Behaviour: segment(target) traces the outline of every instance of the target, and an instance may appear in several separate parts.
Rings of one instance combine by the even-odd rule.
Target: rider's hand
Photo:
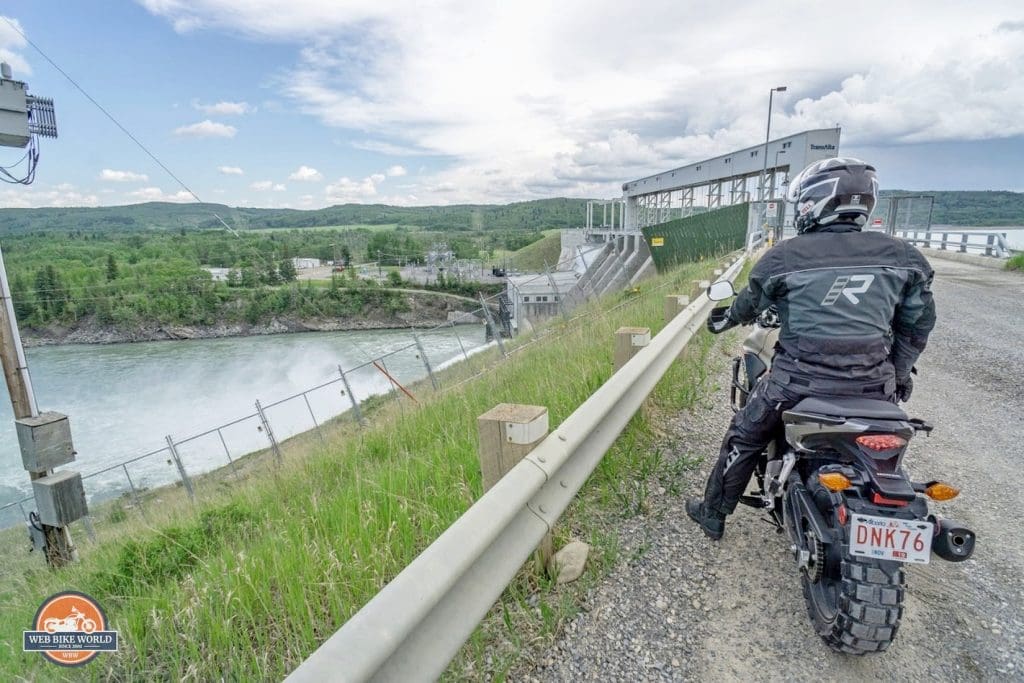
[[[903,378],[897,378],[896,383],[896,388],[895,397],[898,402],[907,402],[912,394],[913,388],[913,381],[910,375]]]
[[[706,323],[707,329],[713,334],[719,334],[735,326],[739,323],[732,319],[729,313],[731,307],[717,307],[712,309]]]

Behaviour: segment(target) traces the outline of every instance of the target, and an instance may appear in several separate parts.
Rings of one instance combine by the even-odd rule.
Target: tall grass
[[[693,281],[713,266],[689,265],[645,284],[640,294],[623,293],[590,305],[586,317],[547,328],[547,338],[530,344],[486,373],[480,371],[497,357],[483,354],[441,376],[447,388],[413,408],[380,401],[367,430],[329,429],[325,444],[306,438],[301,448],[286,449],[286,464],[233,489],[213,487],[195,515],[184,506],[169,506],[166,517],[131,520],[131,534],[88,547],[80,564],[54,573],[38,566],[20,570],[0,592],[0,674],[4,679],[249,680],[279,679],[293,669],[471,505],[481,492],[476,439],[476,417],[500,402],[546,405],[553,429],[612,374],[613,331],[625,324],[662,328],[663,294],[690,291]],[[60,669],[20,650],[21,636],[44,597],[63,589],[81,590],[97,598],[120,633],[121,651],[100,657],[81,669]],[[643,509],[645,475],[660,471],[660,456],[649,452],[654,425],[638,416],[584,490],[576,524],[588,514],[632,514]],[[655,392],[653,401],[676,407],[691,398],[703,366],[699,359],[675,366]],[[474,637],[462,660],[468,671],[488,635],[486,626]],[[560,612],[545,601],[541,616],[548,632],[556,631]],[[511,591],[543,583],[543,578],[519,578]],[[602,562],[614,561],[614,543],[607,543]]]
[[[1024,253],[1020,253],[1010,258],[1005,265],[1006,269],[1011,270],[1024,271]]]

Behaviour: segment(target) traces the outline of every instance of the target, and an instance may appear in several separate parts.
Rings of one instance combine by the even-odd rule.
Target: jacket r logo
[[[833,306],[841,294],[847,297],[854,305],[859,304],[860,300],[856,295],[865,293],[873,283],[874,275],[842,275],[836,278],[836,279],[821,303],[822,306]]]

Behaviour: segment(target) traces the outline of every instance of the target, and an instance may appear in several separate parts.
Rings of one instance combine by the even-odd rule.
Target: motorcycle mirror
[[[721,301],[729,298],[735,295],[735,291],[731,282],[727,280],[723,280],[713,283],[707,290],[708,298],[713,301]]]

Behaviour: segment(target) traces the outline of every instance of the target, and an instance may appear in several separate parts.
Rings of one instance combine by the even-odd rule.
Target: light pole
[[[767,170],[767,160],[768,146],[770,135],[770,131],[772,108],[772,104],[774,92],[786,92],[787,86],[778,86],[770,90],[766,137],[764,153],[764,163],[761,181],[761,201],[771,198],[766,196],[765,178]]]

